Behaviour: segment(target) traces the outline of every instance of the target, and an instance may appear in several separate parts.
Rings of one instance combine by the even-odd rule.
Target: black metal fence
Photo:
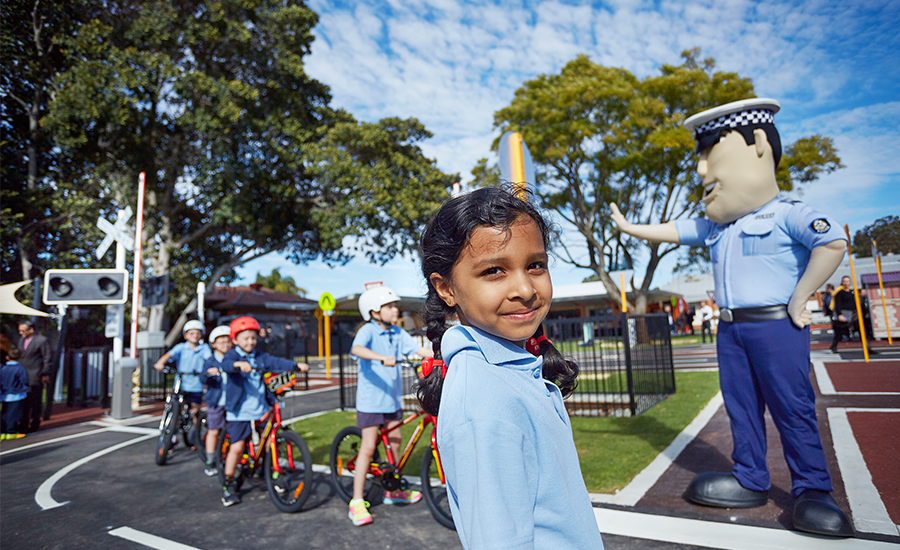
[[[580,370],[577,389],[565,401],[570,416],[632,416],[642,414],[675,392],[674,369],[669,328],[667,316],[654,314],[638,315],[614,315],[548,320],[544,323],[546,335],[566,357],[578,363]],[[339,370],[342,408],[354,408],[359,367],[350,355],[339,355]],[[402,381],[405,411],[412,412],[418,408],[415,392],[416,375],[414,369],[404,369]]]
[[[102,407],[108,407],[111,375],[110,366],[111,347],[87,347],[66,351],[63,366],[62,397],[69,407],[84,407],[98,405]]]

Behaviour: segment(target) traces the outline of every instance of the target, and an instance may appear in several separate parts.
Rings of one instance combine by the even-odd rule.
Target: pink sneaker
[[[385,491],[383,503],[388,504],[412,504],[421,500],[422,494],[417,491],[406,491],[398,490],[396,491]]]
[[[373,519],[367,509],[370,505],[367,501],[360,499],[350,500],[348,516],[356,527],[372,523]]]

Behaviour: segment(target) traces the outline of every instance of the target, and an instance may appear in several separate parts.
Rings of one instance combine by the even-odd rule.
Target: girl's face
[[[454,266],[449,280],[434,272],[430,279],[441,298],[450,306],[456,308],[462,324],[474,327],[521,345],[533,335],[548,313],[552,297],[552,288],[548,267],[548,258],[540,231],[536,223],[529,218],[523,218],[504,230],[488,226],[478,227],[473,231],[468,245],[464,247]]]
[[[197,344],[202,337],[202,332],[196,329],[192,329],[185,332],[184,335],[185,340],[192,344]]]
[[[214,340],[212,344],[213,349],[224,355],[226,353],[232,348],[232,344],[229,335],[221,335]]]

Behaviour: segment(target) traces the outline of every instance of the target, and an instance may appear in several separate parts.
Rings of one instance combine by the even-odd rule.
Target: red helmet
[[[243,316],[237,318],[230,323],[230,337],[235,338],[237,334],[245,330],[255,330],[259,332],[260,326],[256,319],[248,316]]]

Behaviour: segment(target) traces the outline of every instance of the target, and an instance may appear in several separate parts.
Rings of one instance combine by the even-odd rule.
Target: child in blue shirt
[[[0,401],[2,401],[2,413],[0,413],[0,433],[2,433],[2,439],[15,439],[23,436],[14,432],[21,418],[25,398],[29,390],[29,380],[27,372],[18,361],[21,356],[21,351],[15,347],[11,347],[8,352],[8,360],[0,369]]]
[[[183,335],[185,341],[178,344],[171,350],[163,355],[154,365],[155,370],[162,370],[167,362],[173,358],[176,360],[178,373],[183,373],[181,386],[196,423],[203,396],[203,384],[200,379],[199,373],[203,371],[204,363],[212,354],[210,347],[205,343],[201,343],[204,330],[203,324],[197,320],[190,320],[183,326]],[[191,441],[191,446],[200,443]]]
[[[363,319],[369,322],[359,329],[352,344],[351,354],[359,359],[359,369],[356,400],[357,421],[362,433],[360,449],[355,464],[369,464],[376,448],[380,426],[385,425],[389,430],[399,425],[402,419],[402,378],[400,369],[395,366],[398,359],[414,353],[428,357],[432,357],[432,351],[419,345],[405,330],[395,324],[399,320],[398,295],[388,287],[380,285],[366,290],[359,298],[358,306]],[[354,475],[353,497],[350,502],[348,515],[355,526],[365,525],[373,521],[363,497],[367,468],[356,468]],[[418,502],[422,496],[419,491],[385,491],[384,500],[386,504],[408,504]],[[392,448],[401,449],[401,430],[395,430],[388,437]]]
[[[225,482],[222,500],[225,507],[240,503],[240,496],[236,489],[234,475],[236,466],[244,451],[246,439],[251,435],[251,424],[263,417],[271,408],[274,403],[274,397],[268,390],[263,379],[264,372],[286,372],[295,368],[301,372],[308,372],[309,366],[305,363],[299,363],[265,354],[256,349],[258,341],[259,324],[254,318],[245,316],[235,319],[230,325],[230,336],[235,347],[227,352],[222,359],[222,370],[228,374],[225,388],[226,432],[231,442],[225,464]]]
[[[483,188],[447,201],[429,223],[421,239],[422,272],[429,286],[425,307],[427,335],[433,344],[437,366],[421,382],[418,393],[425,411],[438,416],[437,437],[453,520],[464,548],[556,548],[603,549],[603,544],[581,472],[563,397],[573,392],[578,372],[577,365],[564,359],[543,334],[542,324],[549,310],[552,296],[547,253],[551,230],[541,214],[529,203],[500,188]],[[460,326],[447,327],[453,315],[459,317]]]
[[[212,330],[208,341],[213,349],[212,356],[207,359],[204,364],[205,372],[200,376],[201,380],[206,386],[205,399],[207,403],[207,433],[205,442],[206,456],[205,475],[213,476],[218,473],[215,464],[215,451],[220,430],[225,427],[225,396],[224,387],[228,377],[222,370],[222,361],[226,353],[233,348],[230,333],[230,327],[222,325]]]

